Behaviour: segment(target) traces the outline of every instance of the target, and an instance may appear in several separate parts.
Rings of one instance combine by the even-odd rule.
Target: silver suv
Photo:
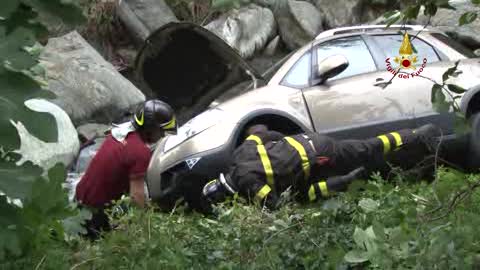
[[[195,100],[211,106],[179,128],[178,135],[168,137],[160,141],[153,155],[147,174],[147,185],[151,199],[167,207],[181,197],[185,197],[188,202],[195,203],[204,184],[226,169],[233,151],[245,137],[245,128],[252,124],[263,123],[272,129],[291,134],[309,130],[330,135],[339,138],[364,138],[403,128],[414,128],[431,121],[442,128],[446,139],[454,137],[452,113],[439,114],[433,110],[431,102],[431,90],[433,82],[426,77],[442,83],[442,74],[458,60],[461,73],[448,81],[469,90],[458,100],[467,117],[475,116],[480,109],[480,63],[472,53],[440,32],[420,26],[362,26],[334,29],[322,33],[308,44],[291,54],[262,77],[225,44],[205,29],[183,23],[168,25],[153,35],[150,43],[137,59],[138,69],[145,69],[162,55],[162,50],[175,48],[178,54],[182,49],[171,44],[190,31],[192,38],[208,40],[200,53],[218,58],[224,69],[191,61],[186,68],[190,74],[203,73],[211,82],[216,74],[208,74],[205,69],[222,70],[225,80],[218,80],[217,84],[204,83],[207,87],[191,89],[202,92]],[[251,82],[239,95],[226,95],[230,98],[225,101],[214,100],[225,94],[226,89],[237,83],[242,76]],[[400,64],[409,75],[398,76],[389,84],[392,74]],[[168,90],[156,92],[158,97],[169,100]],[[412,37],[410,44],[404,44],[404,30]],[[145,84],[154,85],[152,77],[144,76]],[[185,76],[179,84],[186,84],[190,77]],[[182,113],[182,105],[174,104]],[[181,57],[175,61],[190,61]],[[210,60],[200,57],[194,61]],[[171,82],[173,93],[176,82]],[[156,81],[158,89],[164,87]],[[187,52],[193,57],[197,57],[193,52]],[[157,71],[158,78],[164,74]],[[168,60],[165,52],[163,61]]]

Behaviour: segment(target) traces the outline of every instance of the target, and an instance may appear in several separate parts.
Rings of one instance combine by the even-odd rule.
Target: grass
[[[45,249],[35,251],[24,258],[0,265],[0,269],[348,269],[453,269],[474,269],[480,265],[480,237],[476,231],[480,222],[480,191],[468,188],[476,184],[478,176],[466,175],[450,169],[442,169],[439,182],[435,186],[435,191],[430,183],[388,183],[377,177],[366,183],[354,185],[350,191],[329,200],[308,205],[288,203],[280,211],[272,212],[234,200],[218,207],[215,216],[206,217],[179,207],[172,213],[157,212],[153,207],[146,210],[131,208],[123,214],[117,214],[113,222],[117,227],[114,231],[105,234],[103,239],[93,242],[77,237],[67,241],[53,241],[45,244]],[[453,206],[451,202],[458,199],[459,194],[465,194],[464,198]]]

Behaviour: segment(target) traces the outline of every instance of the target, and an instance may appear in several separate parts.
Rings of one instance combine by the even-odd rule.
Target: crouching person
[[[230,195],[237,193],[250,201],[257,201],[271,209],[276,209],[279,205],[279,195],[290,187],[298,200],[302,202],[315,201],[329,196],[333,193],[346,191],[350,183],[357,179],[368,177],[369,173],[385,165],[387,155],[395,155],[397,150],[410,147],[423,147],[423,154],[428,154],[435,150],[436,137],[441,132],[433,125],[429,124],[415,130],[405,129],[364,140],[345,140],[337,141],[330,137],[315,133],[311,133],[287,136],[274,131],[269,131],[265,125],[257,125],[250,128],[248,132],[250,135],[242,145],[235,150],[232,164],[228,172],[209,182],[204,186],[202,194],[207,202],[212,203],[220,202]]]
[[[144,183],[144,176],[147,170],[151,156],[150,145],[155,143],[167,133],[176,133],[177,126],[173,110],[169,105],[159,100],[148,100],[137,109],[131,121],[119,125],[113,128],[90,163],[85,173],[76,188],[75,196],[81,207],[86,207],[92,210],[92,219],[87,222],[87,235],[92,238],[97,238],[101,230],[110,230],[106,209],[112,201],[120,199],[123,194],[130,195],[135,204],[142,208],[145,204]]]

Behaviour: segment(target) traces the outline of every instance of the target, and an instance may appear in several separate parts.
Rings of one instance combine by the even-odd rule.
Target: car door
[[[385,89],[387,92],[394,91],[407,91],[409,101],[414,113],[416,126],[418,127],[427,123],[434,123],[442,128],[444,132],[449,133],[453,132],[453,114],[444,113],[440,114],[434,111],[431,101],[431,90],[435,80],[441,83],[441,74],[447,69],[436,64],[441,60],[440,54],[436,52],[435,48],[420,37],[416,36],[411,36],[410,41],[413,51],[412,57],[416,57],[417,60],[413,67],[408,69],[402,69],[402,71],[410,75],[406,78],[395,78],[389,86]],[[385,59],[390,59],[391,64],[394,64],[393,58],[399,56],[399,49],[404,38],[402,34],[383,34],[381,35],[372,35],[367,38],[367,43],[378,52],[381,51]],[[381,69],[385,70],[387,68],[385,64]]]
[[[392,88],[387,91],[382,88],[383,83],[393,75],[386,71],[379,71],[379,66],[383,64],[373,57],[363,37],[359,35],[329,40],[316,45],[312,50],[313,54],[312,62],[317,63],[316,59],[322,60],[329,56],[340,54],[348,58],[349,66],[343,72],[321,84],[307,87],[303,91],[315,128],[319,132],[329,134],[339,138],[363,138],[377,135],[384,132],[405,128],[415,127],[414,110],[409,97],[409,90],[401,88]],[[287,74],[286,79],[290,79]]]

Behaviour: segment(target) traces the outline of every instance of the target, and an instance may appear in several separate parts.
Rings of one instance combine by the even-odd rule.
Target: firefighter
[[[86,223],[89,237],[96,238],[100,230],[108,230],[110,227],[107,216],[104,210],[110,206],[112,201],[119,200],[123,194],[129,194],[135,204],[141,207],[145,206],[144,181],[144,176],[147,170],[151,156],[151,146],[168,133],[176,134],[177,126],[174,112],[170,105],[160,100],[147,100],[139,106],[130,121],[115,126],[107,137],[90,163],[85,173],[76,188],[76,199],[81,206],[90,208],[93,213],[92,219]]]
[[[395,155],[399,149],[424,147],[424,154],[435,151],[436,139],[440,131],[435,125],[427,124],[415,130],[409,129],[404,129],[364,140],[345,140],[337,141],[330,137],[313,132],[291,136],[287,136],[275,131],[269,131],[265,125],[256,125],[250,128],[248,132],[249,136],[241,146],[234,151],[233,162],[227,174],[220,174],[219,178],[209,182],[203,187],[202,195],[210,205],[224,200],[227,196],[237,193],[251,201],[257,201],[271,209],[276,209],[279,205],[279,195],[291,186],[298,202],[311,202],[328,197],[336,192],[346,191],[350,183],[354,180],[367,177],[371,172],[384,166],[389,155]]]

